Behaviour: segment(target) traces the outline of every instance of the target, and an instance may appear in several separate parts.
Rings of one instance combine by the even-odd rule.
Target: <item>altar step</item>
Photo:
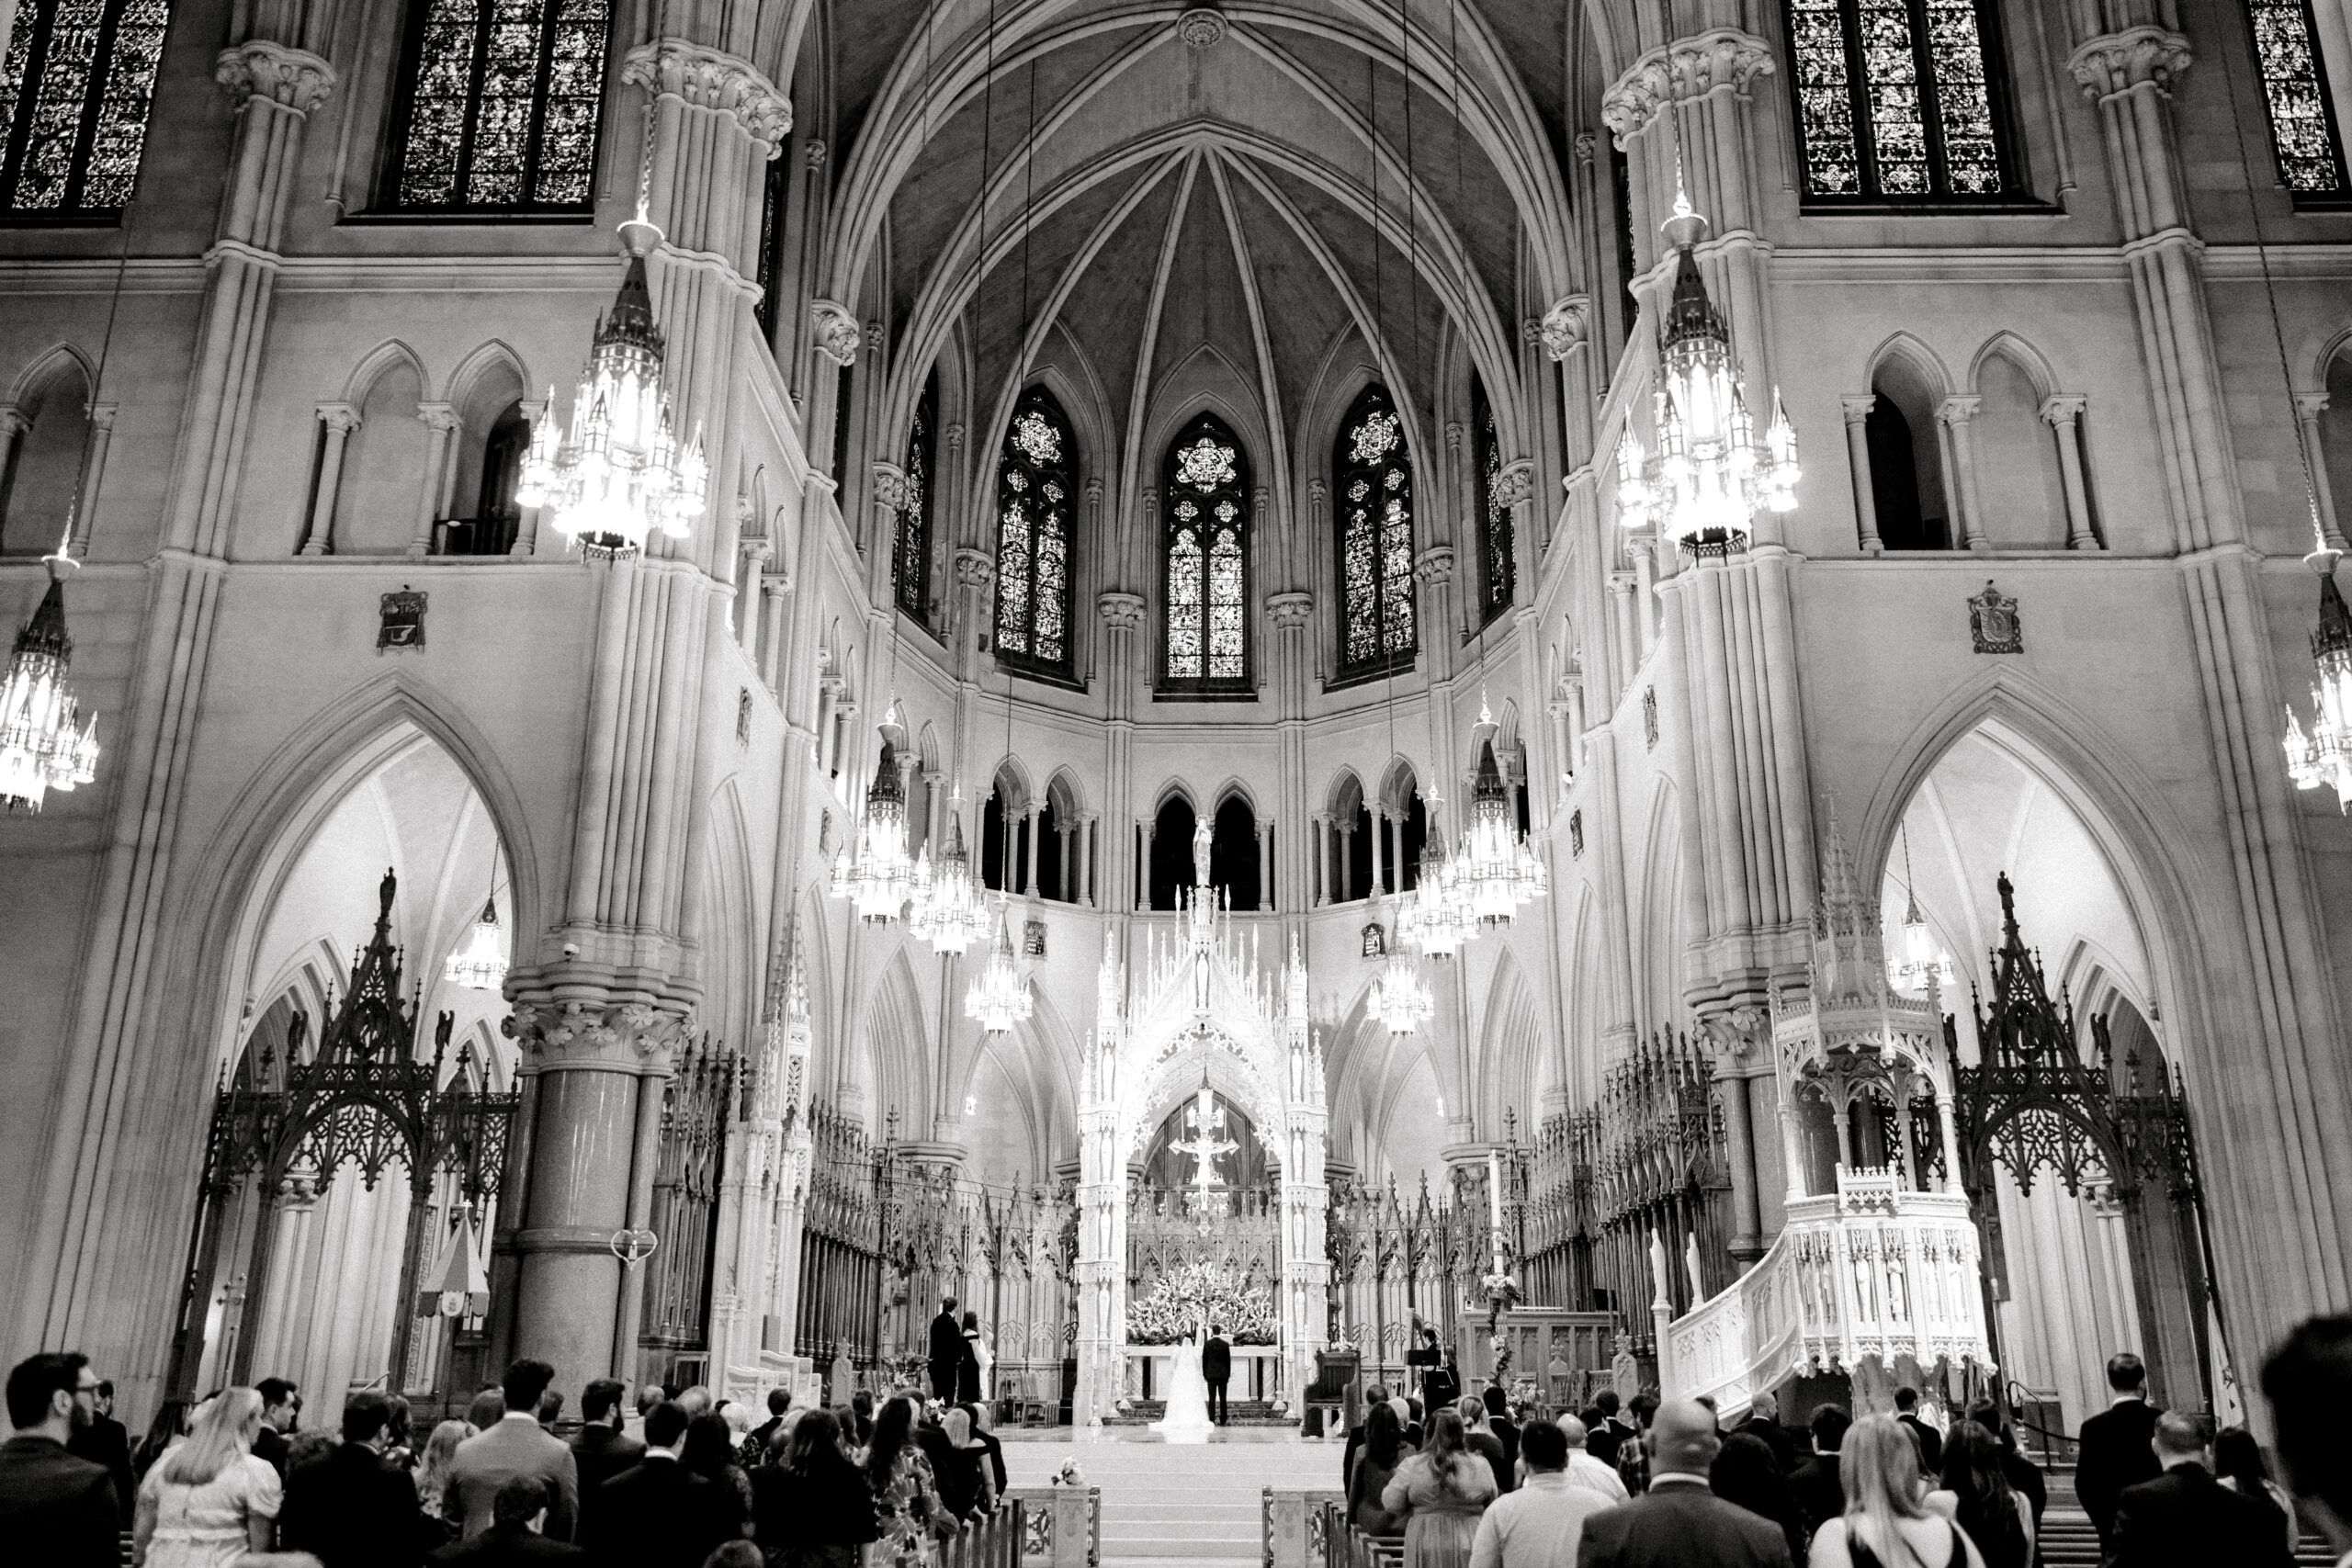
[[[1299,1419],[1295,1416],[1276,1414],[1269,1402],[1234,1399],[1228,1402],[1228,1424],[1235,1427],[1296,1427]],[[1165,1412],[1165,1402],[1160,1399],[1130,1399],[1128,1411],[1123,1415],[1115,1412],[1104,1418],[1105,1426],[1148,1426],[1161,1419]]]

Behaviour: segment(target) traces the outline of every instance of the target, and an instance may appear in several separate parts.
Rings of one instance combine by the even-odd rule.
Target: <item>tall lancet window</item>
[[[2310,0],[2249,0],[2248,13],[2281,180],[2299,200],[2332,204],[2347,197],[2345,160],[2324,62],[2318,45]]]
[[[1072,595],[1070,543],[1075,451],[1069,422],[1048,389],[1033,386],[1019,400],[1004,445],[999,468],[996,651],[999,661],[1042,674],[1068,678],[1072,665],[1069,628]]]
[[[1479,378],[1472,376],[1475,485],[1480,544],[1480,599],[1482,626],[1511,605],[1516,583],[1515,542],[1510,507],[1502,501],[1502,454],[1492,408]]]
[[[1373,673],[1410,661],[1417,649],[1414,588],[1414,504],[1411,467],[1400,419],[1385,389],[1373,385],[1360,394],[1340,426],[1333,455],[1341,614],[1340,679]]]
[[[905,496],[898,519],[894,553],[895,596],[899,608],[920,623],[926,622],[932,530],[931,520],[937,378],[933,372],[918,404],[910,431],[904,459]]]
[[[169,15],[167,0],[20,0],[0,69],[0,122],[7,138],[0,152],[0,210],[21,218],[69,220],[113,217],[130,200],[138,170]]]
[[[1788,0],[1789,34],[1806,200],[1909,203],[1982,199],[2014,194],[2017,185],[2007,135],[2004,85],[1999,71],[1994,0]]]
[[[1203,694],[1245,694],[1250,692],[1248,467],[1242,445],[1216,416],[1204,412],[1189,423],[1170,447],[1164,474],[1163,690]]]
[[[385,206],[428,212],[589,212],[594,207],[593,181],[612,13],[608,0],[412,0],[395,107]]]

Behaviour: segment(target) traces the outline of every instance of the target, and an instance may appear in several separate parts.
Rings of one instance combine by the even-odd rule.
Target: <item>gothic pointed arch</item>
[[[1385,388],[1374,382],[1361,391],[1339,425],[1332,459],[1337,577],[1340,591],[1340,680],[1369,677],[1410,665],[1419,645],[1414,582],[1415,502],[1411,459],[1396,407]]]
[[[1250,463],[1243,444],[1216,414],[1204,411],[1182,427],[1167,450],[1162,479],[1160,694],[1211,698],[1251,696]]]
[[[1070,422],[1049,388],[1033,384],[1016,404],[1000,456],[996,493],[997,552],[995,652],[999,664],[1022,673],[1068,681],[1073,672],[1073,554],[1077,454]]]

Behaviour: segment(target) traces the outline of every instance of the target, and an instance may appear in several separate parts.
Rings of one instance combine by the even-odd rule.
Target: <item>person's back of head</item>
[[[508,1479],[501,1484],[492,1500],[492,1522],[495,1527],[512,1529],[536,1529],[537,1520],[548,1506],[549,1497],[548,1484],[537,1475],[518,1474]]]
[[[1367,1410],[1363,1425],[1363,1450],[1374,1463],[1385,1469],[1393,1469],[1400,1461],[1403,1440],[1403,1427],[1392,1404],[1384,1401],[1374,1404]]]
[[[1463,1420],[1466,1428],[1476,1430],[1481,1427],[1487,1415],[1487,1408],[1482,1400],[1474,1395],[1464,1395],[1455,1402],[1454,1408]]]
[[[775,1387],[769,1390],[764,1403],[771,1416],[781,1416],[790,1405],[791,1396],[789,1390],[783,1387]]]
[[[1808,1425],[1815,1452],[1823,1455],[1838,1454],[1852,1424],[1851,1418],[1843,1407],[1834,1404],[1826,1404],[1816,1408]]]
[[[760,1549],[750,1540],[738,1539],[726,1541],[716,1547],[704,1561],[700,1568],[763,1568],[764,1560]]]
[[[1919,1400],[1919,1392],[1915,1388],[1905,1385],[1897,1388],[1893,1397],[1897,1413],[1907,1414],[1915,1413]]]
[[[25,1433],[48,1425],[60,1414],[55,1395],[64,1394],[64,1419],[69,1427],[88,1357],[77,1352],[46,1352],[28,1357],[12,1368],[6,1385],[6,1401],[11,1427]]]
[[[1531,1473],[1559,1472],[1566,1468],[1571,1445],[1568,1436],[1560,1425],[1549,1420],[1535,1420],[1525,1427],[1521,1432],[1520,1451]]]
[[[2271,1404],[2276,1441],[2286,1485],[2301,1500],[2339,1551],[2352,1550],[2352,1427],[2345,1413],[2352,1407],[2352,1314],[2311,1318],[2298,1326],[2267,1358],[2261,1371],[2261,1390]]]
[[[2010,1490],[2002,1468],[2000,1446],[1989,1428],[1973,1420],[1962,1420],[1945,1435],[1939,1465],[1941,1484],[1962,1500],[1964,1508],[1973,1501],[1988,1508],[1997,1522],[2010,1506]],[[1964,1519],[1972,1536],[1981,1533],[1978,1527]]]
[[[469,1404],[466,1420],[480,1432],[488,1431],[501,1421],[508,1406],[503,1394],[497,1388],[489,1388],[477,1393]]]
[[[781,1463],[785,1469],[806,1479],[819,1480],[850,1472],[852,1468],[842,1450],[842,1429],[836,1415],[820,1407],[802,1414],[793,1426]]]
[[[2233,1427],[2218,1431],[2212,1444],[2213,1469],[2219,1477],[2235,1482],[2241,1490],[2257,1497],[2267,1496],[2266,1484],[2271,1478],[2259,1444],[2251,1432],[2244,1427]]]
[[[729,1428],[723,1418],[713,1413],[706,1413],[690,1418],[679,1457],[682,1463],[688,1469],[709,1479],[717,1480],[732,1461],[734,1445]]]
[[[2143,1393],[2146,1374],[2144,1364],[2137,1355],[2127,1351],[2113,1355],[2106,1364],[2106,1378],[2110,1389],[2120,1395]]]
[[[957,1298],[952,1295],[944,1295],[941,1301],[941,1311],[943,1314],[953,1314],[957,1305]]]
[[[1722,1438],[1720,1449],[1710,1467],[1707,1479],[1714,1495],[1762,1517],[1778,1521],[1786,1512],[1787,1490],[1773,1450],[1762,1438],[1751,1433],[1736,1432]],[[1946,1568],[1965,1568],[1965,1564],[1948,1564]]]
[[[1652,1475],[1673,1473],[1707,1477],[1722,1444],[1714,1412],[1696,1400],[1678,1400],[1658,1404],[1648,1424],[1650,1433],[1649,1452]]]
[[[643,1429],[643,1439],[650,1448],[660,1448],[674,1451],[686,1434],[691,1419],[684,1406],[677,1402],[665,1400],[654,1406],[646,1416]]]
[[[1921,1499],[1918,1446],[1909,1431],[1890,1415],[1869,1415],[1846,1430],[1840,1449],[1840,1480],[1846,1495],[1845,1522],[1849,1540],[1858,1540],[1887,1564],[1908,1561],[1898,1529],[1901,1521],[1926,1517]]]
[[[684,1389],[677,1396],[677,1402],[686,1409],[690,1416],[698,1416],[711,1413],[715,1406],[715,1399],[710,1388],[698,1383]]]
[[[1384,1383],[1375,1382],[1368,1386],[1365,1396],[1368,1407],[1384,1404],[1390,1396],[1390,1392]]]
[[[2177,1411],[2166,1411],[2158,1416],[2153,1434],[2153,1445],[2161,1462],[2168,1469],[2178,1464],[2193,1462],[2202,1466],[2206,1461],[2207,1429],[2202,1416]]]
[[[1753,1395],[1750,1402],[1750,1413],[1752,1417],[1768,1425],[1777,1425],[1779,1412],[1776,1395],[1769,1392],[1759,1392]]]
[[[1646,1389],[1637,1394],[1629,1402],[1627,1408],[1638,1427],[1645,1430],[1652,1425],[1653,1419],[1661,1404],[1660,1397],[1656,1393]]]
[[[540,1426],[552,1427],[559,1420],[566,1399],[561,1392],[549,1388],[540,1395],[537,1403],[535,1416]]]
[[[1588,1446],[1590,1429],[1581,1417],[1564,1414],[1553,1418],[1552,1422],[1562,1433],[1571,1451],[1583,1450]],[[1522,1443],[1524,1438],[1524,1429],[1522,1429]]]
[[[266,1407],[262,1394],[254,1388],[231,1388],[205,1404],[196,1416],[189,1438],[164,1460],[162,1467],[165,1482],[192,1486],[204,1485],[251,1451],[251,1445],[262,1423]]]
[[[1985,1428],[2005,1450],[2011,1446],[2011,1438],[1997,1403],[1990,1399],[1981,1399],[1968,1405],[1967,1419]]]
[[[458,1445],[475,1434],[475,1428],[466,1421],[450,1417],[437,1424],[428,1437],[418,1465],[419,1495],[438,1499],[445,1487]]]
[[[1459,1496],[1463,1491],[1461,1472],[1467,1451],[1466,1430],[1458,1411],[1449,1406],[1440,1407],[1430,1416],[1422,1450],[1441,1494]]]
[[[1603,1387],[1593,1395],[1593,1404],[1606,1416],[1614,1418],[1620,1412],[1620,1399],[1614,1388]]]
[[[624,1383],[615,1379],[599,1379],[589,1382],[582,1390],[581,1410],[582,1420],[590,1425],[612,1423],[621,1405],[625,1391]]]
[[[1481,1396],[1487,1414],[1490,1416],[1506,1416],[1510,1414],[1508,1398],[1503,1389],[1497,1385],[1489,1384],[1483,1391]]]
[[[370,1442],[379,1438],[390,1427],[392,1413],[390,1400],[379,1392],[362,1391],[350,1396],[342,1412],[340,1428],[343,1440],[348,1443]]]
[[[524,1357],[511,1363],[502,1381],[501,1390],[505,1412],[536,1412],[541,1396],[554,1379],[554,1368],[547,1361]]]
[[[655,1383],[646,1383],[639,1388],[636,1398],[637,1412],[640,1417],[649,1415],[653,1408],[665,1402],[667,1396],[660,1385]]]

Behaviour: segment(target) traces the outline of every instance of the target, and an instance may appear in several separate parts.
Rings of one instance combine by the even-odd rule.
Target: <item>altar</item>
[[[1282,1348],[1269,1345],[1231,1346],[1232,1373],[1227,1391],[1228,1399],[1272,1402],[1287,1393],[1282,1378]],[[1173,1364],[1179,1345],[1128,1345],[1125,1346],[1125,1370],[1122,1386],[1126,1398],[1164,1399],[1173,1375]]]

